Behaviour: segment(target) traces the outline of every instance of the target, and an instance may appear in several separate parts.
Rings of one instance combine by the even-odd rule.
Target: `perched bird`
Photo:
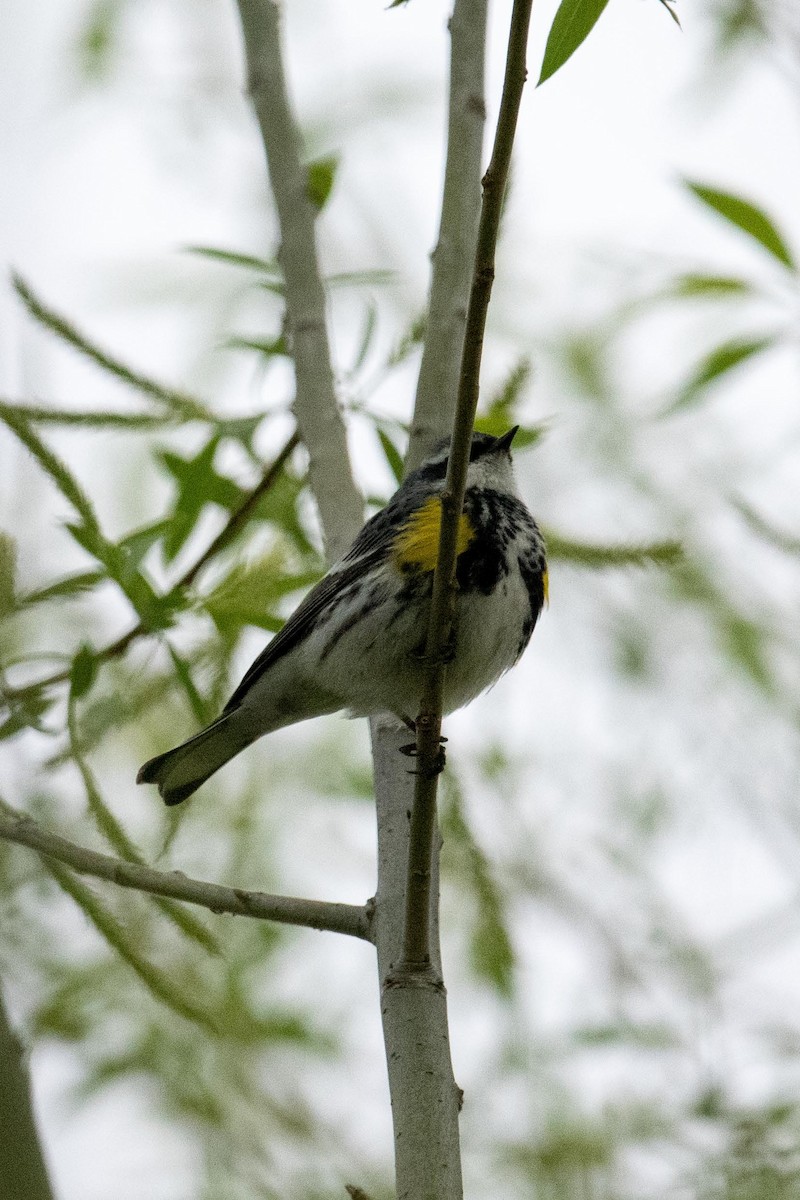
[[[448,464],[449,440],[404,480],[386,507],[365,524],[345,555],[310,592],[248,670],[218,719],[187,741],[143,764],[136,781],[156,784],[168,806],[184,801],[223,765],[258,738],[283,726],[344,709],[354,717],[390,712],[413,728],[421,697],[433,576],[438,554],[442,493]],[[445,673],[444,712],[459,709],[492,684],[517,661],[527,645],[548,593],[545,543],[535,521],[517,494],[509,450],[518,426],[499,438],[476,432],[472,438],[463,513],[459,523],[456,572],[457,602],[452,651]]]

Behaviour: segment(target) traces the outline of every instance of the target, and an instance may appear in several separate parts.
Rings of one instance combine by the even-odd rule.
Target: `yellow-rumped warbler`
[[[385,508],[366,523],[346,554],[311,591],[249,669],[218,719],[181,745],[144,763],[136,781],[156,784],[168,806],[186,799],[226,762],[263,735],[284,726],[346,708],[353,717],[390,712],[412,727],[421,697],[433,575],[438,553],[442,492],[447,468],[449,442],[406,478]],[[472,439],[464,507],[458,531],[456,579],[458,594],[452,652],[445,673],[444,712],[457,710],[491,685],[517,661],[527,645],[548,593],[545,543],[532,516],[517,494],[509,450],[518,426],[499,438],[476,432]]]

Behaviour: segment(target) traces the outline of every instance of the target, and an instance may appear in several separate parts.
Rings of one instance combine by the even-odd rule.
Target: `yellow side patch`
[[[394,550],[394,561],[400,569],[415,568],[425,571],[433,571],[437,563],[441,523],[441,502],[439,497],[432,497],[414,514],[398,533]],[[469,546],[475,535],[468,517],[462,513],[459,523],[457,547],[457,554],[461,555]]]
[[[543,573],[543,588],[544,602],[546,606],[549,606],[549,573],[546,567]]]

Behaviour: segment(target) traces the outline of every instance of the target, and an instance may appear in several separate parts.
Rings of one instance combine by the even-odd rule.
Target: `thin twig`
[[[430,913],[432,844],[436,818],[436,800],[445,672],[444,655],[453,625],[455,606],[454,578],[457,553],[458,520],[463,509],[471,436],[478,402],[480,371],[485,323],[494,275],[495,251],[518,114],[526,75],[526,52],[532,0],[514,0],[502,97],[491,161],[483,181],[483,193],[474,273],[467,316],[456,412],[446,482],[441,498],[442,512],[438,558],[434,576],[430,620],[426,644],[427,671],[417,726],[417,775],[410,833],[408,881],[406,901],[403,963],[406,968],[430,969]]]
[[[289,458],[299,443],[299,434],[295,430],[274,459],[265,470],[260,480],[231,514],[226,524],[196,561],[189,567],[169,591],[174,593],[191,586],[199,573],[242,529],[263,497],[275,483]],[[123,654],[133,642],[151,632],[141,621],[119,638],[96,651],[95,657],[98,662],[113,659]],[[66,668],[32,684],[17,688],[6,687],[3,692],[8,700],[15,700],[35,692],[67,681],[70,677],[71,668]]]
[[[371,941],[370,905],[359,906],[273,895],[215,884],[190,878],[179,872],[165,872],[96,852],[47,831],[31,818],[0,800],[0,839],[29,847],[45,857],[66,865],[74,871],[142,892],[199,905],[213,912],[238,915],[340,933]]]
[[[352,479],[344,424],[336,398],[327,331],[325,295],[316,253],[315,210],[308,192],[308,176],[300,154],[300,140],[292,113],[281,54],[278,5],[269,0],[237,0],[246,51],[249,89],[264,144],[271,186],[278,211],[281,242],[279,260],[284,275],[288,329],[296,376],[295,412],[301,437],[309,452],[309,480],[317,502],[329,557],[338,558],[363,522],[363,502]]]

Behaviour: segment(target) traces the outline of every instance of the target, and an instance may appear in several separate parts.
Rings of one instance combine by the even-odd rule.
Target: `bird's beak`
[[[516,425],[507,432],[496,439],[495,444],[493,448],[493,452],[504,451],[509,452],[512,442],[520,427]]]

